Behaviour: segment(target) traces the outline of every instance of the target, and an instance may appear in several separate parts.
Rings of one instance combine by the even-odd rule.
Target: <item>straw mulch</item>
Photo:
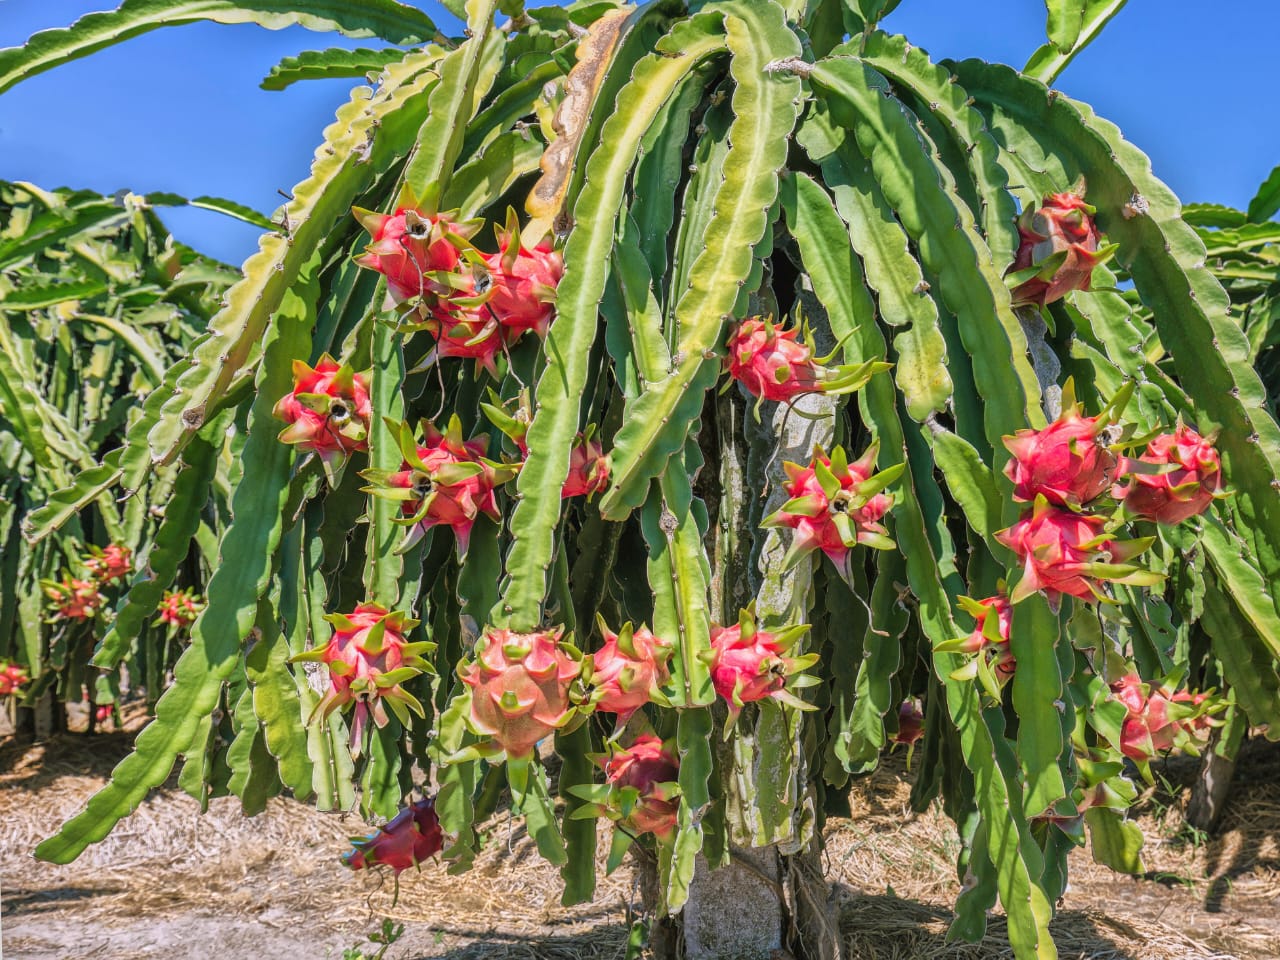
[[[405,934],[387,958],[445,957],[455,960],[622,960],[626,910],[640,899],[628,867],[600,882],[594,904],[561,908],[557,870],[540,861],[520,827],[502,815],[490,824],[475,870],[455,877],[435,863],[402,875],[396,901],[394,881],[371,872],[350,873],[337,862],[349,836],[367,831],[357,816],[320,813],[288,799],[272,800],[265,814],[245,820],[234,798],[214,800],[205,814],[170,782],[72,866],[36,863],[28,851],[62,819],[77,812],[128,748],[127,734],[65,735],[32,747],[0,739],[0,896],[5,954],[37,960],[69,957],[337,959],[387,916],[405,924]],[[1272,960],[1280,956],[1280,747],[1250,742],[1222,832],[1212,840],[1188,835],[1179,818],[1186,791],[1152,796],[1143,807],[1148,879],[1120,878],[1079,855],[1053,931],[1064,960]],[[964,960],[1012,956],[998,915],[981,945],[947,944],[944,938],[955,893],[955,835],[940,813],[910,815],[900,755],[858,785],[853,818],[829,823],[825,867],[838,892],[848,957],[871,960]],[[1195,767],[1183,764],[1164,770],[1175,788]]]

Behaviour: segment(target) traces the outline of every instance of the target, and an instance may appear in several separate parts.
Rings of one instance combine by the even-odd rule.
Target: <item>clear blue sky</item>
[[[270,213],[281,201],[277,192],[304,178],[321,130],[347,96],[349,81],[307,81],[282,92],[261,91],[258,82],[281,57],[324,46],[380,46],[377,40],[354,41],[295,28],[274,32],[253,26],[199,24],[156,31],[35,77],[0,95],[0,178],[113,192],[118,189],[221,195]],[[1113,121],[1152,157],[1156,173],[1183,198],[1245,206],[1266,173],[1280,162],[1280,124],[1274,98],[1280,3],[1275,0],[1131,0],[1100,38],[1066,70],[1057,85]],[[1045,37],[1043,0],[904,0],[883,25],[940,58],[977,56],[1020,66]],[[255,249],[257,230],[200,210],[167,210],[162,213],[180,240],[237,265]],[[113,6],[112,0],[0,0],[0,47],[20,44],[36,30],[68,24],[84,13]],[[423,1],[422,7],[443,23],[439,5]]]

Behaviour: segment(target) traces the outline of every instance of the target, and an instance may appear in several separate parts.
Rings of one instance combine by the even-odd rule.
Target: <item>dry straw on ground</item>
[[[33,746],[0,741],[0,898],[6,954],[36,960],[58,957],[206,957],[337,958],[385,916],[405,923],[405,936],[388,953],[389,958],[447,957],[451,960],[621,960],[626,910],[639,899],[627,867],[600,883],[595,903],[568,909],[559,906],[560,883],[555,869],[541,862],[521,828],[502,815],[489,824],[475,870],[455,877],[434,863],[402,876],[396,901],[390,877],[346,871],[337,861],[348,836],[367,831],[359,817],[320,813],[290,800],[274,799],[261,817],[244,819],[234,798],[215,799],[205,815],[171,784],[151,797],[107,839],[70,866],[56,867],[32,861],[28,852],[57,822],[81,808],[128,746],[125,734],[67,735]],[[1250,742],[1220,836],[1199,839],[1184,829],[1179,815],[1186,790],[1152,796],[1141,813],[1149,837],[1146,879],[1121,878],[1075,854],[1071,887],[1053,927],[1063,960],[1276,960],[1280,955],[1280,747]],[[980,945],[947,944],[945,934],[956,889],[954,831],[938,811],[915,817],[906,806],[909,789],[899,755],[855,788],[852,819],[830,821],[825,864],[836,889],[849,957],[870,960],[968,960],[1011,956],[999,916]],[[1163,769],[1175,787],[1189,778],[1195,763],[1178,762]]]

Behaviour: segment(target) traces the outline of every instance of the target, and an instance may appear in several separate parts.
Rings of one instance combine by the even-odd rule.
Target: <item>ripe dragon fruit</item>
[[[1038,211],[1033,204],[1019,217],[1018,228],[1021,242],[1010,271],[1010,282],[1015,284],[1011,292],[1014,304],[1034,304],[1041,307],[1059,300],[1073,290],[1089,291],[1093,268],[1109,260],[1115,251],[1115,246],[1102,247],[1100,234],[1093,220],[1095,209],[1074,192],[1047,195]]]
[[[1129,559],[1142,552],[1153,542],[1151,538],[1128,541],[1112,540],[1104,517],[1078,514],[1049,504],[1043,497],[1037,497],[1036,504],[1011,527],[996,534],[996,539],[1014,551],[1023,566],[1023,575],[1010,596],[1010,601],[1016,604],[1038,590],[1044,591],[1052,610],[1058,610],[1063,594],[1089,601],[1106,599],[1102,589],[1103,581],[1137,585],[1150,585],[1161,582],[1163,576],[1127,563]]]
[[[114,714],[114,707],[110,704],[98,705],[95,711],[95,721],[99,726],[107,722],[113,720]]]
[[[443,847],[443,834],[432,798],[428,797],[411,804],[369,836],[362,838],[352,838],[353,849],[342,856],[342,862],[351,869],[358,870],[374,866],[389,866],[397,877],[405,869],[417,866],[441,851]]]
[[[93,618],[105,603],[105,599],[99,591],[97,582],[93,581],[73,578],[68,575],[59,582],[42,580],[41,585],[45,594],[56,608],[49,621],[68,620],[83,622]]]
[[[495,463],[485,458],[488,442],[487,435],[464,442],[459,418],[454,414],[443,434],[429,421],[423,422],[424,444],[418,445],[408,424],[389,425],[399,436],[400,447],[406,457],[399,472],[390,473],[374,469],[363,470],[361,476],[371,481],[371,485],[362,489],[377,496],[402,502],[404,518],[399,522],[411,528],[399,551],[409,550],[430,528],[441,525],[450,527],[456,536],[459,556],[465,556],[475,519],[482,513],[499,523],[501,519],[494,492],[495,488],[513,477],[518,469],[514,465]]]
[[[166,590],[158,608],[159,614],[154,625],[166,624],[179,629],[189,626],[194,623],[204,606],[204,602],[194,594],[190,587],[183,591]]]
[[[532,330],[538,337],[544,337],[555,314],[556,289],[564,273],[563,256],[554,250],[549,240],[538,243],[533,249],[527,249],[520,242],[518,223],[513,212],[508,215],[506,229],[497,231],[499,252],[483,257],[489,271],[488,308],[508,333],[509,339],[513,340],[526,330]]]
[[[668,839],[676,828],[678,809],[678,783],[679,761],[675,750],[654,734],[641,734],[630,747],[616,752],[606,759],[600,760],[609,790],[605,813],[634,835],[652,833],[661,840]]]
[[[609,629],[602,618],[598,616],[598,625],[605,644],[592,655],[593,670],[589,682],[594,689],[592,701],[596,710],[617,715],[617,726],[620,730],[638,709],[652,701],[659,689],[670,678],[667,662],[675,648],[645,628],[634,629],[628,622],[616,634]]]
[[[1128,714],[1122,725],[1120,749],[1122,753],[1142,766],[1154,759],[1160,754],[1176,747],[1195,753],[1193,734],[1215,725],[1210,712],[1220,707],[1204,694],[1193,695],[1185,691],[1172,694],[1162,685],[1147,684],[1136,674],[1129,673],[1110,684],[1115,699],[1125,706]]]
[[[591,429],[585,434],[579,433],[570,452],[570,465],[568,477],[562,487],[561,498],[567,498],[586,495],[589,500],[594,494],[603,492],[609,484],[611,465],[609,456],[605,454],[601,443],[591,438]]]
[[[818,661],[817,653],[792,658],[784,655],[808,629],[808,625],[792,626],[775,634],[759,629],[751,609],[743,609],[738,624],[728,627],[711,627],[711,649],[706,656],[715,690],[725,701],[729,710],[726,735],[746,703],[773,699],[800,709],[813,709],[788,689],[811,685],[815,678],[799,675]]]
[[[8,661],[0,661],[0,696],[6,696],[18,693],[21,686],[31,681],[26,668]]]
[[[478,292],[476,277],[470,274],[458,274],[451,278],[452,288],[447,296],[438,301],[415,327],[426,331],[434,339],[436,353],[441,357],[474,359],[478,369],[482,368],[497,380],[498,374],[496,359],[504,350],[508,342],[504,335],[504,330],[490,304],[487,294]]]
[[[1083,417],[1074,405],[1052,423],[1040,430],[1020,430],[1013,436],[1004,438],[1004,444],[1014,456],[1005,466],[1005,473],[1014,484],[1014,500],[1030,502],[1040,495],[1054,505],[1078,507],[1098,497],[1111,486],[1116,476],[1117,460],[1115,455],[1097,440],[1109,425],[1103,417]]]
[[[376,602],[359,605],[349,615],[333,614],[324,618],[336,627],[327,645],[294,656],[291,661],[318,662],[328,666],[330,688],[315,707],[312,718],[325,719],[335,710],[354,702],[355,710],[351,730],[351,745],[358,750],[370,715],[379,728],[390,721],[383,704],[388,705],[406,728],[410,724],[409,709],[424,717],[422,704],[401,686],[403,682],[424,672],[434,672],[434,668],[420,654],[434,649],[435,645],[426,641],[409,643],[404,635],[419,623],[400,612],[391,613]]]
[[[282,442],[295,445],[302,453],[314,453],[320,458],[331,481],[337,469],[352,451],[366,450],[371,408],[367,374],[357,373],[348,365],[341,365],[326,353],[314,369],[301,359],[293,362],[294,389],[279,400],[272,414],[289,425],[278,436]]]
[[[510,760],[529,759],[539,741],[568,725],[577,716],[583,696],[580,684],[583,664],[580,653],[562,640],[563,628],[558,627],[533,633],[517,633],[504,629],[489,628],[477,643],[474,659],[459,666],[461,681],[471,688],[469,723],[475,734],[489,738],[493,754],[502,753]]]
[[[893,739],[894,744],[904,744],[910,747],[924,736],[924,716],[919,699],[912,698],[901,703],[898,712],[898,730]]]
[[[727,343],[726,367],[731,377],[744,385],[747,391],[758,399],[785,402],[805,393],[846,394],[860,389],[874,373],[888,368],[889,364],[875,363],[827,367],[824,359],[814,359],[810,346],[799,341],[800,328],[785,329],[760,316],[745,319],[733,330]]]
[[[791,499],[761,523],[766,527],[789,527],[797,530],[784,565],[789,567],[813,550],[822,550],[836,565],[844,576],[849,576],[850,550],[859,543],[886,550],[894,546],[886,528],[878,522],[893,504],[893,497],[881,492],[901,475],[905,465],[900,464],[873,474],[879,444],[873,444],[858,461],[849,463],[843,449],[837,446],[829,457],[817,447],[807,468],[787,461],[783,465],[788,477],[785,488]]]
[[[1202,513],[1214,499],[1222,496],[1222,474],[1220,457],[1212,442],[1180,422],[1173,432],[1160,435],[1150,441],[1144,454],[1135,461],[1126,461],[1126,468],[1146,463],[1159,472],[1130,472],[1128,487],[1117,491],[1128,513],[1163,524],[1175,524]]]
[[[602,444],[594,438],[597,427],[590,423],[586,430],[577,434],[570,452],[569,474],[560,491],[563,498],[587,495],[588,498],[607,489],[611,469],[611,458],[604,452]],[[491,389],[489,402],[480,405],[487,418],[505,435],[512,440],[522,457],[528,457],[526,436],[532,412],[527,393],[523,391],[515,400],[515,414],[507,413],[507,405]]]
[[[959,603],[975,620],[975,626],[969,635],[937,644],[934,651],[977,655],[969,663],[949,675],[954,679],[980,679],[989,694],[996,700],[1001,700],[1001,688],[1013,675],[1017,665],[1010,648],[1013,611],[1009,599],[1002,593],[980,600],[960,596]]]
[[[467,240],[477,231],[479,224],[459,222],[451,216],[424,209],[408,191],[402,193],[393,214],[382,214],[354,207],[352,212],[371,236],[372,241],[355,261],[359,265],[383,274],[387,279],[388,298],[393,305],[421,302],[430,309],[441,296],[447,298],[452,293],[447,276],[458,269]]]
[[[84,562],[91,575],[100,582],[104,583],[123,578],[132,571],[131,552],[127,547],[111,544],[103,550],[94,546],[90,547],[91,554]]]

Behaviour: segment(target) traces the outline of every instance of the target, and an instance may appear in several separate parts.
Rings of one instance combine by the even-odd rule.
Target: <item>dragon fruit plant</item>
[[[881,26],[884,0],[735,0],[530,8],[489,0],[450,5],[468,24],[450,40],[418,9],[376,1],[235,16],[377,35],[397,46],[282,63],[268,87],[315,75],[376,77],[354,91],[205,335],[174,367],[125,441],[177,477],[165,511],[204,510],[209,490],[200,444],[236,423],[230,510],[203,610],[154,718],[108,785],[37,851],[63,863],[100,838],[181,760],[181,782],[198,795],[229,789],[253,812],[275,791],[394,823],[416,783],[429,782],[448,869],[466,870],[479,850],[478,827],[507,795],[542,855],[562,868],[565,904],[592,899],[602,831],[648,872],[652,930],[679,924],[686,956],[840,955],[823,887],[779,901],[784,884],[819,875],[823,818],[896,739],[915,739],[913,804],[920,810],[941,797],[958,822],[957,939],[980,940],[998,902],[1018,960],[1055,956],[1049,923],[1067,888],[1067,852],[1080,842],[1117,869],[1139,870],[1132,744],[1164,749],[1168,721],[1212,739],[1247,723],[1279,732],[1280,429],[1267,412],[1245,339],[1175,198],[1113,125],[1047,86],[1106,17],[1077,3],[1079,34],[1061,28],[1023,71],[976,61],[941,64]],[[0,56],[0,83],[99,47],[107,32],[97,20]],[[324,618],[356,608],[403,612],[396,640],[432,666],[372,662],[389,651]],[[359,425],[330,480],[319,455],[336,390]],[[120,477],[96,466],[68,482],[57,504],[118,498]],[[721,926],[708,898],[708,869],[753,922]],[[156,5],[104,15],[120,37],[156,24]],[[1146,685],[1134,724],[1110,685],[1131,672]],[[299,382],[328,358],[353,372],[342,389]],[[419,862],[408,834],[396,863]],[[395,689],[422,706],[397,714]]]
[[[0,442],[0,658],[24,668],[29,679],[10,701],[19,733],[43,735],[66,728],[66,707],[80,702],[85,687],[102,700],[115,699],[126,673],[135,692],[159,699],[179,648],[150,624],[165,588],[198,586],[216,562],[217,539],[228,516],[225,496],[236,442],[228,442],[229,415],[210,423],[176,463],[157,466],[139,437],[158,410],[146,401],[203,332],[237,273],[173,241],[157,212],[188,201],[171,194],[105,196],[90,192],[0,181]],[[253,212],[204,196],[200,206],[251,218]],[[86,495],[67,492],[86,477],[98,486]]]

